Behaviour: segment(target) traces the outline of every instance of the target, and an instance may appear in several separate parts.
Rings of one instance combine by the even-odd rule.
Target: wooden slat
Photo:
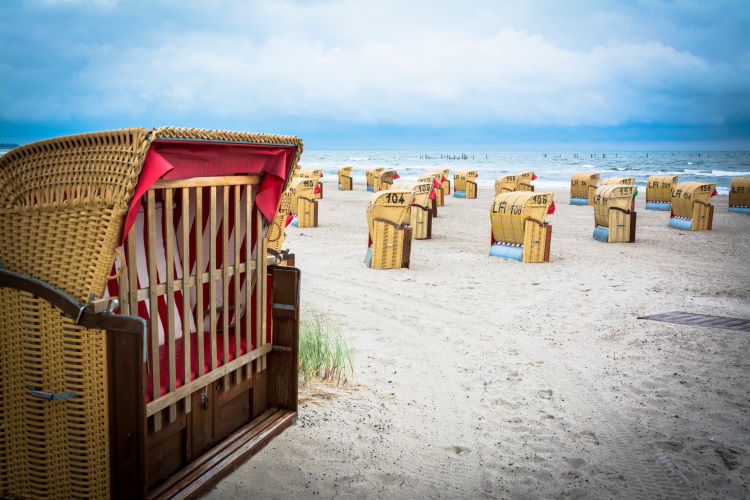
[[[190,304],[190,288],[187,283],[191,273],[190,264],[190,216],[190,189],[186,187],[181,189],[182,207],[181,217],[182,223],[182,279],[180,284],[183,291],[182,306],[182,328],[184,356],[183,377],[183,381],[189,381],[191,373],[191,353],[190,330],[191,311]],[[186,397],[183,401],[186,414],[191,412],[191,397]]]
[[[241,353],[241,338],[240,305],[240,281],[239,264],[242,259],[240,254],[241,234],[241,225],[240,198],[242,186],[235,186],[233,190],[234,224],[234,264],[232,273],[234,286],[233,301],[235,305],[234,316],[234,329],[235,351],[238,357]],[[235,383],[238,384],[241,380],[242,370],[235,371]],[[247,346],[248,351],[251,346]]]
[[[228,270],[229,266],[229,201],[229,187],[225,186],[221,188],[222,194],[223,207],[222,220],[222,312],[222,321],[223,343],[222,364],[226,364],[229,359],[229,274]],[[229,389],[229,378],[227,374],[224,379],[224,390]]]
[[[262,336],[263,330],[262,320],[263,316],[261,312],[263,308],[262,298],[262,290],[265,284],[264,281],[265,257],[262,251],[262,214],[256,207],[255,212],[257,233],[255,246],[256,248],[256,272],[257,280],[255,289],[256,311],[256,347],[263,346],[263,340]],[[256,361],[256,369],[259,373],[262,369],[262,360]]]
[[[217,327],[216,322],[216,309],[217,305],[216,284],[214,280],[210,278],[209,283],[209,293],[210,341],[210,364],[211,370],[215,370],[218,366],[217,359],[216,331]],[[209,273],[212,278],[216,267],[216,241],[217,227],[216,215],[217,208],[216,206],[217,188],[211,185],[210,190],[209,232]]]
[[[148,416],[155,414],[172,404],[215,381],[229,374],[234,370],[243,366],[267,354],[271,351],[271,343],[267,345],[249,352],[215,369],[210,371],[204,375],[181,386],[175,390],[160,397],[147,404],[147,412]]]
[[[130,309],[134,315],[139,315],[138,306],[138,298],[137,294],[138,290],[137,263],[136,234],[135,223],[131,228],[127,237],[126,242],[128,265],[129,282],[132,284],[127,299],[130,305]]]
[[[246,229],[245,263],[249,265],[252,261],[253,234],[252,229],[252,208],[254,200],[254,189],[249,185],[244,208]],[[245,285],[246,289],[244,320],[245,318],[245,327],[246,345],[248,350],[252,349],[252,342],[251,305],[253,284],[251,278],[255,276],[255,272],[246,271]],[[246,367],[246,376],[251,379],[251,364]]]
[[[197,277],[196,288],[196,322],[198,361],[198,375],[201,376],[205,373],[204,330],[203,295],[203,274],[204,264],[202,243],[203,227],[202,188],[198,187],[195,190],[196,194],[195,237],[196,259],[196,273]]]
[[[262,306],[260,310],[262,328],[261,333],[262,341],[261,346],[268,344],[268,339],[267,320],[269,312],[267,306],[268,291],[267,280],[267,266],[265,261],[265,257],[267,253],[267,233],[261,229],[263,227],[264,219],[261,214],[259,222],[259,231],[258,235],[262,258],[260,264],[262,269],[259,278],[261,294],[261,302]],[[267,368],[267,356],[261,358],[263,371]]]
[[[174,291],[179,291],[186,290],[183,285],[183,281],[187,281],[187,289],[196,286],[197,279],[201,279],[201,283],[209,282],[210,276],[209,272],[204,272],[197,278],[195,276],[191,276],[186,280],[179,280],[174,282]],[[151,291],[150,287],[137,290],[137,300],[141,300],[148,299]],[[156,286],[156,290],[157,296],[161,296],[167,294],[167,289],[166,284],[163,283]],[[234,266],[229,266],[229,273],[244,273],[247,267],[245,263],[241,263],[239,269],[235,270]],[[223,270],[219,270],[214,271],[213,280],[215,281],[222,277]],[[253,260],[250,264],[251,271],[255,269],[256,264]]]
[[[120,263],[118,282],[118,286],[120,307],[120,313],[126,315],[130,315],[130,304],[129,300],[130,294],[130,289],[129,270],[126,260],[122,259]],[[137,282],[133,285],[137,288]],[[119,258],[123,257],[121,253]]]
[[[157,278],[156,255],[156,236],[155,195],[153,190],[148,190],[147,195],[147,228],[148,252],[147,259],[148,263],[149,283],[151,290],[149,299],[150,311],[150,337],[152,364],[152,394],[153,398],[157,398],[160,394],[159,344],[158,299],[156,293]],[[161,418],[160,414],[154,414],[154,431],[161,430]]]
[[[260,183],[260,175],[235,175],[233,176],[199,177],[194,177],[186,179],[182,179],[166,180],[162,179],[155,182],[150,189],[181,188],[188,187],[192,188],[201,187],[209,187],[254,184]]]
[[[174,244],[173,189],[164,189],[164,195],[163,226],[165,229],[165,249],[166,271],[167,299],[166,337],[168,360],[168,386],[170,393],[176,389],[176,356],[174,315],[175,311],[174,286],[174,256],[175,246]],[[170,405],[168,414],[170,424],[176,420],[176,405]]]

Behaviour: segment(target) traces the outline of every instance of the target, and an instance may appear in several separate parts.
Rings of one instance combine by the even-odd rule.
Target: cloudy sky
[[[483,149],[588,148],[619,149],[750,149],[750,1],[403,1],[229,1],[5,0],[0,3],[0,142],[22,142],[67,133],[133,126],[172,125],[230,129],[300,135],[309,149],[414,149],[452,147]]]

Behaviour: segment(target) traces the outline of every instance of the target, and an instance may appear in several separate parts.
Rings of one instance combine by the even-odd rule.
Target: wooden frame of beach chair
[[[633,209],[633,200],[637,193],[635,185],[627,185],[617,184],[615,185],[600,185],[594,192],[594,202],[595,228],[593,234],[594,239],[605,242],[623,242],[634,243],[636,232],[636,213]]]
[[[444,195],[451,195],[450,173],[450,169],[442,169],[443,177],[441,184],[441,188]]]
[[[323,177],[323,173],[321,169],[299,169],[296,176],[297,177],[307,178],[311,179],[316,180],[316,185],[311,197],[313,199],[323,199],[323,183],[319,180]]]
[[[477,195],[477,185],[475,180],[478,176],[477,170],[463,170],[461,171],[456,171],[454,178],[454,197],[470,199],[476,199]]]
[[[552,227],[549,223],[545,222],[545,218],[553,202],[553,193],[536,193],[519,191],[501,193],[496,195],[490,207],[491,243],[489,255],[517,260],[523,262],[538,263],[549,262]]]
[[[386,169],[383,167],[373,167],[366,169],[365,173],[366,179],[366,190],[368,191],[375,192],[375,179],[376,175]]]
[[[648,177],[647,181],[646,196],[646,201],[645,208],[649,210],[655,210],[666,211],[671,210],[671,203],[672,189],[678,182],[678,176],[674,175],[653,175]]]
[[[372,195],[366,211],[368,226],[368,250],[366,254],[365,261],[368,267],[384,269],[408,268],[410,264],[412,229],[407,223],[410,213],[410,207],[414,199],[414,193],[410,190],[390,190],[378,192]]]
[[[710,202],[716,191],[714,183],[694,181],[676,183],[672,190],[671,216],[668,226],[674,228],[693,231],[712,230],[714,207]]]
[[[412,202],[410,210],[409,223],[412,229],[413,238],[418,240],[425,239],[431,239],[432,223],[432,212],[429,206],[429,196],[432,188],[430,182],[405,182],[392,185],[390,190],[402,191],[411,190],[414,194],[414,198]]]
[[[292,197],[291,202],[291,210],[294,215],[294,220],[292,224],[301,228],[318,227],[318,200],[313,198],[313,194],[316,188],[316,183],[315,179],[295,177],[289,184],[289,189]]]
[[[530,183],[537,178],[534,172],[523,172],[516,175],[517,181],[515,191],[530,192],[534,192],[534,186]]]
[[[373,183],[374,187],[374,192],[382,191],[390,189],[391,185],[393,184],[394,180],[398,175],[396,171],[391,169],[387,169],[382,171],[375,174],[374,175]]]
[[[732,178],[728,202],[728,208],[729,212],[735,212],[739,213],[750,214],[750,177],[746,176],[737,176]]]
[[[266,265],[266,220],[275,214],[282,192],[298,162],[303,146],[298,138],[190,129],[162,128],[153,130],[129,129],[49,139],[17,148],[0,158],[0,315],[6,327],[0,338],[0,402],[0,497],[170,498],[196,496],[290,425],[297,416],[298,269]]]
[[[353,190],[353,179],[351,175],[353,167],[349,166],[344,166],[346,167],[341,167],[338,171],[338,186],[339,190],[344,191]]]
[[[601,174],[594,172],[582,172],[571,175],[570,200],[570,205],[593,205],[593,197]]]

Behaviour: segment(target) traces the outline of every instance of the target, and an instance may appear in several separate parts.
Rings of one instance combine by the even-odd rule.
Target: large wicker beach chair
[[[321,169],[298,169],[297,177],[312,179],[316,181],[315,187],[311,197],[313,199],[323,199],[323,184],[320,180],[324,176]]]
[[[678,182],[678,176],[674,175],[654,175],[647,178],[646,201],[645,208],[649,210],[654,210],[667,211],[671,210],[671,197],[672,189]]]
[[[637,194],[636,186],[620,184],[608,185],[604,184],[597,187],[594,193],[594,200],[595,228],[593,234],[594,239],[605,242],[635,242],[636,226],[636,213],[634,209],[634,199]]]
[[[289,189],[291,193],[291,211],[293,215],[291,225],[302,228],[318,227],[318,201],[314,198],[314,194],[317,188],[317,182],[313,179],[309,178],[295,177],[289,184]]]
[[[737,176],[732,178],[728,202],[730,212],[735,212],[739,213],[750,214],[750,177],[746,176]]]
[[[501,193],[496,195],[490,207],[491,239],[490,256],[503,257],[525,262],[538,263],[549,261],[552,226],[544,221],[547,213],[554,213],[553,193],[537,193],[516,191]]]
[[[298,270],[267,265],[266,231],[303,150],[298,138],[232,132],[170,128],[148,129],[135,128],[49,139],[16,148],[0,158],[0,318],[5,325],[0,344],[0,497],[37,498],[167,498],[199,494],[294,421],[297,407]]]
[[[368,248],[365,258],[365,262],[369,267],[383,269],[408,268],[410,263],[410,255],[412,230],[408,223],[410,212],[410,207],[414,199],[414,192],[410,190],[389,190],[378,192],[372,195],[366,211],[368,226]]]
[[[672,189],[671,216],[668,226],[680,229],[693,231],[708,230],[712,229],[714,206],[710,203],[711,197],[717,194],[714,183],[695,181],[677,183]]]
[[[368,191],[375,192],[375,179],[377,175],[385,169],[384,167],[373,167],[366,169],[365,173],[366,179],[366,190]]]
[[[478,176],[477,170],[463,170],[461,171],[456,171],[454,178],[454,197],[470,199],[476,199],[477,195],[477,185],[475,181]]]
[[[600,174],[595,172],[582,172],[574,174],[571,178],[570,199],[570,205],[592,205],[594,192],[596,189]]]
[[[430,194],[433,188],[429,182],[404,182],[393,184],[389,190],[404,191],[409,190],[413,192],[414,196],[410,209],[409,223],[412,229],[413,239],[431,239],[432,223],[432,212],[430,208]]]
[[[353,167],[349,166],[346,166],[339,169],[338,174],[338,186],[339,190],[346,191],[353,189],[353,179],[351,175]]]

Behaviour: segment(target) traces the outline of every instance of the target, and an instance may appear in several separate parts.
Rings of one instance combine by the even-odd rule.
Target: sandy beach
[[[363,264],[367,238],[365,210],[370,193],[364,191],[363,179],[355,179],[355,191],[341,192],[329,181],[320,204],[320,227],[311,229],[288,228],[288,242],[302,271],[303,314],[322,313],[341,326],[354,350],[355,378],[337,398],[314,398],[301,405],[298,422],[208,493],[207,499],[249,498],[748,498],[750,471],[750,340],[747,333],[639,320],[636,316],[675,311],[750,318],[750,217],[727,213],[727,196],[716,196],[713,232],[689,232],[667,228],[668,213],[644,210],[644,188],[637,200],[638,224],[636,244],[605,244],[592,239],[593,208],[568,205],[568,192],[555,192],[557,212],[547,219],[554,226],[549,264],[525,264],[488,256],[490,188],[480,188],[478,200],[447,198],[433,225],[433,240],[412,242],[411,269],[373,270]],[[540,178],[536,191],[545,190]]]

